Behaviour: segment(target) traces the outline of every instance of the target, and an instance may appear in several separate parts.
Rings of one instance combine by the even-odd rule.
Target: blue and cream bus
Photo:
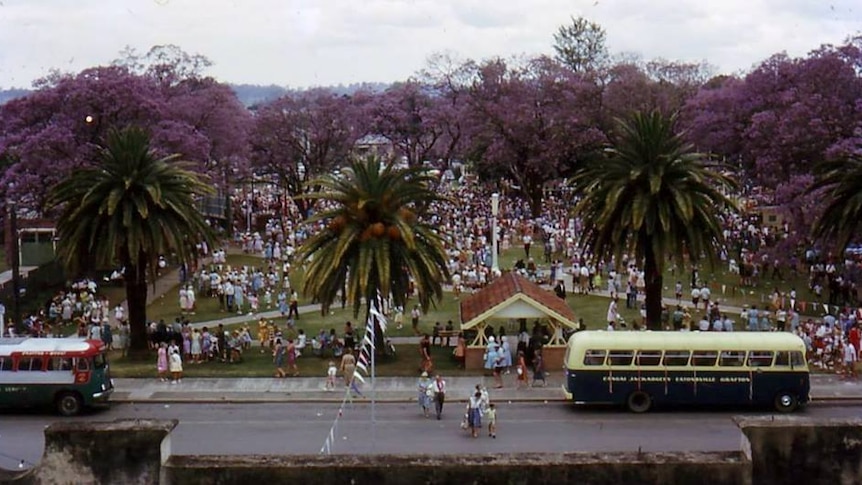
[[[563,389],[567,398],[578,404],[606,404],[625,405],[631,412],[642,413],[657,405],[670,404],[770,406],[781,412],[790,412],[809,401],[810,384],[803,340],[789,333],[779,332],[628,332],[584,331],[573,334],[569,339],[565,359],[566,381]]]
[[[101,341],[63,338],[1,338],[0,343],[0,408],[17,408],[53,406],[59,414],[66,416],[77,415],[84,407],[106,404],[113,390],[113,385],[109,375],[105,347]]]

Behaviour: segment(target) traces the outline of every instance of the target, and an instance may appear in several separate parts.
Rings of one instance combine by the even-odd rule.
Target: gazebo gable
[[[548,317],[553,331],[552,343],[558,344],[562,342],[561,326],[576,329],[575,316],[568,304],[553,293],[543,289],[515,272],[509,272],[496,279],[480,291],[462,300],[460,307],[461,330],[478,329],[477,335],[471,345],[481,345],[485,340],[484,330],[489,319],[502,318],[511,319]]]
[[[507,299],[492,306],[469,320],[465,322],[461,321],[461,329],[465,330],[473,328],[487,320],[495,318],[534,318],[549,317],[562,323],[572,328],[576,328],[576,323],[568,316],[562,315],[553,309],[524,293],[519,292],[512,295]],[[532,311],[526,314],[521,311],[521,307]]]

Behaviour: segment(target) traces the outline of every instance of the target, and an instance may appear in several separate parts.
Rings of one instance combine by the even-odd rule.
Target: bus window
[[[772,365],[773,357],[773,351],[750,351],[748,358],[748,367],[768,367]]]
[[[42,371],[42,359],[38,357],[34,357],[30,358],[29,357],[25,358],[21,358],[18,362],[18,371]]]
[[[802,352],[798,351],[792,351],[791,354],[791,367],[805,366],[805,360]]]
[[[627,366],[631,365],[634,355],[634,350],[614,350],[609,353],[608,360],[608,365],[619,366]]]
[[[11,371],[12,369],[12,359],[8,357],[0,357],[0,371]]]
[[[718,351],[694,351],[692,355],[691,361],[691,365],[696,366],[714,366],[716,362],[718,355]]]
[[[103,354],[99,354],[94,357],[94,367],[97,368],[102,368],[106,366],[107,365],[106,356]]]
[[[775,366],[786,367],[790,366],[790,352],[786,351],[781,351],[776,353],[774,364]]]
[[[745,359],[745,351],[722,351],[719,361],[719,366],[732,367],[736,367],[743,366]]]
[[[604,364],[606,352],[605,350],[586,350],[584,360],[584,365],[589,366],[600,366]]]
[[[661,363],[662,351],[658,350],[645,350],[643,351],[639,351],[637,357],[637,366],[657,366]]]
[[[63,371],[71,371],[71,363],[70,359],[61,357],[53,357],[48,363],[48,370]]]
[[[687,366],[691,352],[686,350],[685,351],[675,350],[670,350],[665,352],[664,356],[663,365],[666,366]]]
[[[85,358],[75,358],[73,364],[74,366],[77,371],[85,371],[89,370],[89,359]]]

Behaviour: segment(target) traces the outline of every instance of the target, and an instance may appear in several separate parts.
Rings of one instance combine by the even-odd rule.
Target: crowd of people
[[[720,214],[727,244],[719,255],[728,272],[739,275],[739,287],[755,285],[766,276],[773,280],[807,273],[809,285],[805,298],[828,305],[823,318],[801,321],[802,311],[795,289],[785,294],[776,290],[767,302],[745,309],[740,316],[728,316],[711,294],[713,290],[695,268],[688,279],[675,267],[677,302],[690,297],[694,307],[665,308],[662,319],[666,328],[708,331],[783,330],[799,333],[811,344],[812,365],[843,368],[843,350],[854,345],[858,357],[859,345],[850,336],[860,321],[853,310],[859,303],[856,284],[861,275],[858,256],[834,257],[810,248],[788,258],[777,258],[774,249],[792,230],[786,222],[774,227],[745,215]],[[199,250],[210,262],[198,268],[183,267],[178,298],[180,319],[174,323],[152,322],[149,328],[154,352],[172,339],[186,363],[213,361],[239,362],[243,350],[253,338],[248,328],[222,335],[210,329],[193,329],[182,320],[194,314],[201,298],[217,299],[219,309],[228,314],[254,314],[275,309],[286,319],[286,329],[293,329],[299,319],[298,296],[291,279],[296,249],[323,224],[304,226],[297,206],[266,185],[254,190],[254,203],[245,207],[246,231],[234,230],[234,243],[246,253],[262,256],[259,267],[228,265],[225,248],[212,249],[200,244]],[[626,308],[643,308],[644,274],[636,259],[624,254],[620,260],[595,258],[576,243],[584,229],[582,221],[570,214],[571,198],[561,189],[547,191],[539,217],[505,185],[501,187],[496,237],[501,252],[514,248],[524,252],[512,268],[535,282],[550,285],[564,299],[567,292],[586,293],[598,291],[625,296]],[[493,280],[491,189],[475,184],[442,182],[438,190],[447,200],[434,203],[422,217],[447,236],[445,246],[454,298],[480,289]],[[95,281],[81,281],[54,297],[43,310],[25,319],[27,333],[38,336],[57,334],[57,326],[74,325],[78,335],[101,339],[108,345],[125,348],[128,344],[128,326],[123,306],[113,307],[97,294]],[[345,330],[339,339],[334,330],[315,336],[293,335],[292,341],[267,325],[257,335],[276,360],[288,364],[282,374],[291,374],[292,354],[300,355],[308,344],[313,354],[340,359],[348,348],[355,352],[356,332]],[[488,350],[485,365],[493,373],[498,367],[519,372],[521,358],[528,369],[535,369],[536,350],[530,343],[534,337],[525,331],[516,336],[498,335]],[[391,308],[389,314],[399,326],[407,314],[415,322],[415,309]],[[609,306],[608,328],[620,330],[626,322]],[[502,357],[505,365],[501,366],[489,356]],[[430,362],[421,364],[424,371],[431,371]],[[508,347],[517,339],[518,349]]]
[[[24,317],[22,321],[23,333],[19,334],[14,325],[8,325],[5,330],[7,336],[55,337],[72,333],[80,337],[101,341],[109,349],[120,349],[124,351],[128,348],[130,331],[125,309],[121,304],[112,307],[107,297],[99,291],[99,283],[91,279],[82,279],[72,283],[54,295],[41,310]]]

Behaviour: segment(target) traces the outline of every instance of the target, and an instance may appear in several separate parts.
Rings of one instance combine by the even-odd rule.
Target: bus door
[[[668,399],[677,402],[689,403],[694,401],[695,396],[694,392],[695,388],[691,380],[693,373],[689,365],[692,352],[688,350],[666,350],[662,362],[663,377],[664,383],[662,390],[662,395]]]
[[[637,389],[646,392],[656,400],[665,394],[664,372],[661,366],[662,360],[662,350],[638,350],[635,362],[637,374],[636,377]]]
[[[13,401],[25,406],[35,405],[40,403],[42,399],[42,393],[46,392],[40,378],[44,374],[43,370],[44,360],[40,355],[26,355],[17,357],[17,370],[15,374],[15,385],[7,386],[6,391],[13,393],[18,396]],[[31,385],[34,383],[38,385]]]
[[[753,371],[745,366],[746,352],[739,350],[721,351],[719,356],[717,377],[711,384],[714,389],[712,402],[720,404],[739,404],[753,402]]]
[[[769,371],[773,365],[774,351],[750,351],[748,355],[747,365],[750,370],[750,401],[758,403],[771,402],[777,389],[774,382],[777,375]]]
[[[707,403],[716,398],[717,391],[711,381],[717,379],[717,363],[719,352],[715,350],[696,350],[692,352],[690,364],[691,365],[690,372],[679,377],[680,385],[676,389],[685,389],[691,396],[690,402],[695,403]]]
[[[92,367],[89,358],[85,357],[73,358],[73,364],[75,384],[86,384],[91,378]]]
[[[635,353],[634,350],[627,350],[613,349],[608,352],[607,363],[608,367],[607,371],[606,380],[608,384],[608,391],[610,399],[615,402],[624,402],[630,393],[637,388],[637,371],[631,367],[633,363]]]

